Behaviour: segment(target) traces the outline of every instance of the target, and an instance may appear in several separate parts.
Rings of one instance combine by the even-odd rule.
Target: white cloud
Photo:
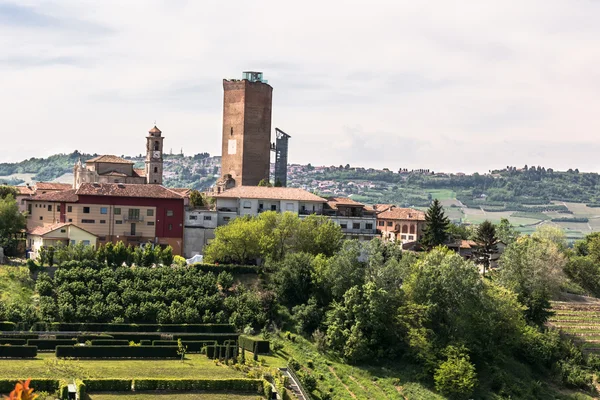
[[[166,136],[166,148],[220,154],[222,78],[239,77],[242,70],[262,70],[274,88],[273,123],[291,134],[290,162],[333,165],[345,164],[392,168],[428,168],[438,170],[486,171],[497,166],[539,163],[551,167],[599,170],[590,151],[597,139],[600,79],[598,46],[600,2],[579,0],[443,2],[385,1],[307,1],[295,4],[273,0],[250,3],[239,1],[86,1],[75,0],[0,2],[0,84],[4,146],[0,146],[0,162],[75,150],[100,153],[137,154],[143,150],[145,134],[155,118]]]

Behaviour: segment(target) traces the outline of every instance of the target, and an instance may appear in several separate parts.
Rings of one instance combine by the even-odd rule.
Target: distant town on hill
[[[523,232],[535,229],[536,225],[552,222],[562,226],[570,238],[576,239],[592,231],[600,231],[600,175],[596,173],[583,173],[575,169],[558,171],[540,166],[508,166],[501,170],[492,170],[485,174],[443,173],[426,169],[410,170],[403,168],[381,170],[347,165],[331,166],[319,166],[290,164],[288,168],[288,186],[303,188],[323,196],[348,196],[357,201],[367,204],[391,203],[406,207],[426,208],[434,197],[440,199],[452,221],[476,225],[486,219],[497,221],[506,217]],[[17,163],[0,163],[0,183],[16,185],[37,181],[56,181],[69,183],[73,181],[73,167],[80,158],[83,162],[97,155],[75,152],[68,154],[59,154],[44,158],[33,158]],[[204,190],[214,185],[220,174],[220,157],[202,153],[191,156],[176,154],[164,154],[164,184],[168,187],[183,187]],[[143,167],[143,155],[123,157],[136,163],[134,167]]]

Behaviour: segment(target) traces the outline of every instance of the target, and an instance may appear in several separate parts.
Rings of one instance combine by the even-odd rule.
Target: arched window
[[[157,151],[159,150],[159,141],[155,141],[154,144],[154,150]]]
[[[154,173],[157,173],[158,172],[158,168],[156,167],[154,167]]]
[[[402,228],[402,233],[408,233],[408,227],[407,225],[403,225]]]
[[[410,232],[411,234],[415,234],[415,225],[411,225],[410,228]]]

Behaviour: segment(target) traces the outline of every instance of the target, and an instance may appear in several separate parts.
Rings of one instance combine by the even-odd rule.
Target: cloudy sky
[[[289,159],[293,163],[399,168],[425,168],[448,171],[481,172],[508,165],[541,165],[558,169],[577,168],[587,171],[600,171],[600,0],[403,1],[307,0],[293,3],[288,1],[162,0],[56,0],[52,1],[0,0],[0,163],[76,150],[102,154],[138,154],[144,151],[145,135],[155,119],[166,138],[166,148],[175,152],[220,154],[222,78],[240,78],[242,70],[262,70],[273,87],[273,124],[292,135]]]

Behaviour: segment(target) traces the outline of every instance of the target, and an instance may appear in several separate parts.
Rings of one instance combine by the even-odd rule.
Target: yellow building
[[[75,245],[80,243],[86,246],[97,246],[97,236],[71,223],[59,223],[46,226],[38,226],[30,231],[28,237],[30,243],[31,253],[30,257],[34,259],[38,257],[40,248],[52,246],[56,247],[62,245]]]

